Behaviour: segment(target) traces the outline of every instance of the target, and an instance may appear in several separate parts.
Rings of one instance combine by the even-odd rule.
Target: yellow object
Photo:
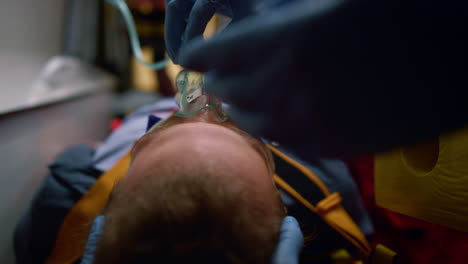
[[[93,221],[103,210],[107,203],[109,197],[115,184],[125,175],[130,164],[130,154],[127,154],[112,168],[101,176],[88,191],[74,206],[69,212],[62,223],[57,235],[54,246],[50,256],[46,260],[45,264],[70,264],[74,263],[80,259],[84,252],[89,232]]]
[[[378,205],[398,212],[434,223],[444,225],[462,231],[468,232],[468,127],[455,132],[443,135],[438,138],[412,146],[399,149],[377,156],[375,162],[375,181],[376,201]]]
[[[156,71],[138,62],[135,56],[132,56],[131,62],[132,84],[133,88],[139,91],[148,92],[153,92],[159,90],[159,81],[156,74]],[[141,49],[143,61],[152,62],[153,60],[154,51],[150,46],[146,46]]]
[[[384,246],[380,244],[375,247],[373,252],[371,256],[370,263],[394,263],[397,255],[395,252]]]
[[[165,71],[172,84],[176,84],[176,78],[179,72],[183,70],[183,69],[181,66],[174,64],[172,60],[170,60],[165,68]]]
[[[268,144],[268,148],[272,151],[272,153],[280,157],[285,161],[302,172],[302,174],[306,176],[319,187],[325,197],[324,199],[315,206],[313,205],[281,178],[281,175],[274,175],[275,182],[285,191],[314,213],[318,214],[324,221],[344,237],[358,249],[362,256],[367,256],[370,254],[371,250],[365,237],[359,228],[341,205],[341,196],[337,193],[330,193],[328,189],[322,181],[311,171],[307,168],[272,146]]]
[[[338,250],[337,250],[330,255],[330,257],[332,261],[331,263],[336,264],[363,264],[364,262],[360,260],[354,260],[354,259],[346,249],[340,249]]]
[[[271,145],[267,145],[274,155],[279,157],[290,165],[298,170],[318,187],[325,197],[314,206],[277,174],[274,175],[274,181],[278,186],[314,213],[319,215],[327,224],[339,233],[353,245],[354,245],[361,255],[362,259],[374,264],[390,264],[395,263],[397,254],[393,251],[384,246],[379,244],[372,251],[364,235],[349,215],[341,204],[341,196],[336,192],[331,194],[323,182],[310,170],[298,162],[294,160]],[[335,264],[346,264],[350,263],[357,264],[362,264],[364,261],[353,259],[346,250],[339,250],[332,253],[331,257]]]

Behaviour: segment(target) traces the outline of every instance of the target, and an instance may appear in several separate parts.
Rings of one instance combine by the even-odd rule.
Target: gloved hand
[[[300,229],[299,225],[297,221],[294,217],[290,216],[286,216],[284,219],[281,227],[279,240],[278,245],[272,259],[272,264],[297,264],[299,261],[299,257],[303,244],[303,235]]]
[[[449,5],[427,4],[421,1],[323,0],[300,0],[269,12],[265,12],[248,17],[208,40],[197,39],[185,45],[181,50],[179,62],[183,66],[196,71],[207,72],[204,85],[208,91],[226,100],[232,106],[231,117],[247,131],[278,142],[302,156],[342,156],[384,150],[400,144],[412,142],[436,135],[442,131],[468,122],[467,104],[463,102],[468,96],[468,90],[462,87],[468,83],[462,69],[466,66],[466,60],[462,59],[468,38],[462,33],[467,24],[461,23],[467,4],[457,5],[458,9]]]
[[[324,94],[317,96],[320,92],[320,82],[339,79],[331,75],[319,76],[324,73],[319,68],[341,67],[339,65],[315,64],[314,60],[318,57],[321,62],[326,62],[322,56],[334,56],[334,54],[323,55],[317,44],[320,39],[327,38],[334,34],[332,29],[317,28],[314,23],[327,13],[334,11],[343,2],[338,0],[321,1],[323,0],[294,2],[281,8],[246,18],[207,41],[198,39],[181,48],[180,65],[202,72],[208,72],[205,77],[205,87],[207,91],[224,99],[233,106],[230,115],[240,126],[249,132],[287,145],[304,143],[304,138],[323,138],[316,135],[329,128],[320,123],[320,128],[316,128],[317,119],[324,122],[328,120],[321,120],[322,103],[329,100],[323,100]],[[312,144],[314,148],[319,148],[319,144]],[[312,36],[309,31],[318,33]],[[309,131],[306,126],[313,127]]]
[[[170,57],[174,63],[178,64],[178,55],[180,47],[193,38],[202,35],[209,21],[216,12],[231,18],[233,22],[239,20],[252,13],[255,5],[255,0],[237,0],[233,1],[227,0],[166,0],[165,38],[166,44],[166,48]]]

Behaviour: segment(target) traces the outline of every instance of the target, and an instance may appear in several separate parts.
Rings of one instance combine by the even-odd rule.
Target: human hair
[[[116,190],[104,213],[106,220],[102,236],[99,242],[95,256],[95,263],[119,264],[132,263],[269,263],[277,242],[280,226],[285,212],[279,196],[265,195],[258,192],[258,186],[249,181],[249,177],[240,177],[216,159],[195,159],[188,162],[181,162],[177,167],[172,163],[165,164],[146,172],[146,176],[128,191]]]

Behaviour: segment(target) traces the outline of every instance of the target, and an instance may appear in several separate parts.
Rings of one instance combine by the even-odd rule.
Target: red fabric
[[[364,156],[348,161],[347,163],[360,189],[365,204],[370,214],[376,229],[376,235],[372,242],[373,245],[380,243],[394,250],[402,257],[403,263],[450,264],[468,263],[468,234],[453,230],[443,226],[433,224],[397,213],[391,211],[377,206],[375,203],[374,180],[374,165],[372,156]]]
[[[120,127],[123,121],[123,119],[121,118],[113,118],[111,121],[110,126],[110,130],[113,131],[117,129],[119,127]]]
[[[141,9],[148,9],[152,10],[154,9],[163,11],[165,8],[165,1],[163,0],[127,0],[127,4],[128,4],[130,8]]]

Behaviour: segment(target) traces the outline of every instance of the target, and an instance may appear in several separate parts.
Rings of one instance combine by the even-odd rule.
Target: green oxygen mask
[[[203,74],[187,70],[183,70],[176,76],[176,85],[178,89],[178,92],[175,97],[177,104],[178,102],[179,109],[173,115],[184,118],[189,118],[195,115],[205,109],[211,108],[211,111],[219,122],[226,122],[229,118],[220,100],[213,96],[208,95],[204,93],[204,78]]]

